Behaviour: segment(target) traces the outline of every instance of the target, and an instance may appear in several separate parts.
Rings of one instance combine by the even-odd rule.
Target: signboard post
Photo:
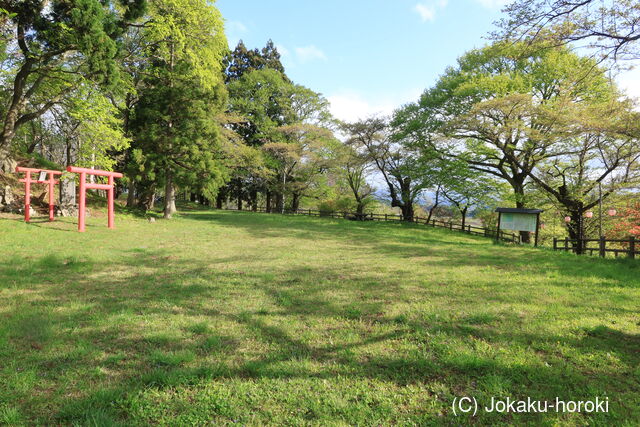
[[[499,240],[500,233],[502,229],[506,229],[516,231],[522,231],[535,233],[535,246],[538,246],[539,222],[540,214],[544,210],[536,209],[506,208],[497,208],[496,211],[499,215],[496,239]]]

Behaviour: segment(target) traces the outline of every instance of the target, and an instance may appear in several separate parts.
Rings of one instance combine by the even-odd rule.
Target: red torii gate
[[[79,195],[78,218],[78,231],[85,232],[86,196],[86,190],[91,189],[107,190],[108,214],[108,228],[114,229],[114,179],[123,177],[122,173],[70,166],[68,166],[66,171],[79,174]],[[17,166],[15,171],[25,173],[25,178],[18,180],[25,183],[25,222],[30,222],[30,215],[31,183],[48,183],[49,187],[49,220],[54,221],[54,186],[60,182],[54,178],[57,175],[62,175],[63,172],[59,171],[21,167]],[[107,184],[86,183],[86,178],[87,174],[97,176],[105,176],[109,179]],[[44,173],[48,174],[49,179],[45,180],[38,179],[34,181],[31,176],[32,173]]]
[[[107,191],[108,215],[108,228],[114,229],[114,179],[123,177],[122,173],[76,167],[72,166],[67,166],[67,172],[79,173],[79,189],[78,224],[78,231],[83,233],[85,229],[86,189],[98,189]],[[87,174],[97,176],[105,176],[109,179],[107,184],[86,183],[86,178]]]
[[[48,183],[49,195],[49,221],[54,221],[54,185],[60,182],[54,178],[56,175],[60,175],[63,173],[59,171],[20,167],[16,167],[16,172],[21,172],[25,173],[25,178],[18,180],[25,183],[25,222],[30,222],[30,213],[31,183]],[[45,173],[49,176],[47,180],[43,180],[39,179],[33,180],[30,178],[32,173]]]

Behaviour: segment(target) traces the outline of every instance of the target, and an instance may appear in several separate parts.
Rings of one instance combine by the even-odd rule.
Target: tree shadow
[[[640,336],[617,330],[601,322],[574,331],[532,330],[516,311],[481,311],[498,303],[509,308],[535,299],[535,295],[518,295],[499,291],[505,282],[489,283],[483,289],[457,288],[422,283],[425,277],[414,278],[409,271],[398,271],[384,281],[372,271],[351,272],[348,265],[301,266],[293,264],[279,267],[277,278],[255,272],[228,271],[227,266],[248,260],[244,255],[221,256],[204,260],[159,249],[130,249],[105,264],[101,258],[48,255],[0,260],[0,362],[2,379],[20,379],[31,373],[42,380],[20,390],[20,381],[6,381],[6,389],[0,392],[0,402],[20,401],[33,423],[88,424],[98,413],[105,421],[129,423],[132,406],[142,391],[204,386],[213,381],[347,378],[367,384],[376,380],[401,387],[445,383],[447,389],[435,398],[446,417],[451,417],[450,402],[456,395],[475,394],[486,397],[492,393],[546,400],[556,398],[594,398],[590,394],[607,392],[616,398],[617,421],[634,412],[621,401],[638,390],[638,379],[632,375],[640,360]],[[394,232],[406,228],[397,224],[371,224],[354,228],[342,227],[337,234],[373,259],[393,255],[415,263],[436,264],[454,269],[466,266],[501,265],[506,283],[516,282],[513,273],[527,268],[528,249],[514,248],[513,255],[468,235],[452,244],[446,232],[425,232],[417,225],[415,235]],[[302,240],[336,239],[336,229],[318,221],[254,221],[202,213],[184,217],[243,227],[259,237],[293,235]],[[578,259],[575,269],[563,262],[554,263],[551,253],[542,255],[546,268],[557,268],[559,286],[565,276],[587,277],[585,261]],[[417,302],[434,302],[453,297],[448,311],[409,308]],[[598,275],[604,279],[619,265],[633,272],[636,267],[604,260]],[[593,302],[584,298],[561,313],[565,315],[593,308]],[[531,415],[516,419],[531,422],[558,420],[559,414]],[[393,235],[393,241],[371,235],[369,226],[384,227]],[[482,418],[477,424],[516,422],[509,415]],[[455,423],[455,419],[428,415],[424,423]],[[466,311],[467,299],[481,312]],[[482,248],[484,252],[469,256],[474,248]],[[616,315],[634,316],[622,308]],[[610,359],[615,369],[600,364]],[[395,306],[403,307],[401,314],[390,310]],[[438,248],[423,247],[437,241]],[[63,403],[52,409],[50,401]]]

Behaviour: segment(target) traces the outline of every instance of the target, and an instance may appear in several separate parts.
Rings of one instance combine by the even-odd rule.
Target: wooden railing
[[[465,224],[456,223],[449,221],[445,221],[414,216],[411,222],[439,228],[443,228],[468,234],[486,237],[511,243],[520,243],[520,235],[513,233],[509,233],[501,230],[498,237],[496,230]],[[268,211],[262,208],[259,208],[252,211],[263,213],[281,213],[292,215],[302,215],[316,217],[336,218],[363,221],[385,221],[400,222],[404,221],[402,216],[397,214],[386,214],[366,213],[360,214],[352,212],[344,212],[324,211],[309,209],[299,209],[295,211],[287,209],[283,212],[274,210]],[[236,209],[227,209],[230,210],[238,210]]]
[[[570,238],[560,239],[554,238],[553,245],[554,250],[575,252],[573,253],[594,255],[594,253],[603,258],[607,256],[607,253],[613,253],[616,258],[620,254],[624,254],[630,258],[635,258],[639,253],[635,236],[630,236],[630,239],[607,239],[603,238],[599,239],[568,239]],[[609,244],[616,244],[623,247],[614,248],[606,246]],[[590,246],[595,243],[596,247]]]

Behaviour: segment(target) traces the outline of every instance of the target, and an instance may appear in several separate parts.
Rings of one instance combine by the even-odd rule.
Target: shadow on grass
[[[206,381],[234,379],[347,378],[388,381],[401,386],[434,382],[449,384],[453,390],[523,396],[552,401],[557,396],[593,399],[592,392],[637,391],[637,381],[628,371],[584,364],[558,353],[559,344],[580,357],[604,360],[610,355],[625,366],[637,366],[640,361],[640,337],[601,325],[563,336],[543,330],[532,333],[517,314],[408,313],[400,316],[386,314],[390,303],[426,300],[440,292],[431,288],[409,292],[396,284],[411,279],[404,271],[394,274],[395,283],[381,282],[379,277],[362,272],[354,277],[342,268],[329,265],[320,268],[289,266],[275,281],[266,275],[228,271],[222,267],[241,258],[234,256],[206,261],[176,257],[164,250],[134,249],[105,264],[98,258],[48,256],[0,261],[0,300],[5,304],[0,311],[0,364],[5,366],[4,376],[17,367],[42,378],[42,385],[18,387],[16,382],[0,392],[0,403],[20,400],[31,422],[107,424],[127,420],[141,390],[203,385]],[[241,227],[258,236],[294,235],[301,239],[336,238],[336,227],[340,226],[340,236],[371,255],[413,258],[416,253],[442,256],[438,262],[451,267],[469,265],[501,265],[506,269],[527,264],[524,252],[501,256],[482,240],[461,235],[461,242],[449,243],[446,235],[415,236],[394,232],[404,225],[374,224],[350,228],[318,221],[270,221],[203,213],[185,217]],[[579,267],[568,265],[565,257],[554,264],[553,253],[541,254],[546,265],[568,275],[587,275],[585,261],[571,258]],[[496,302],[496,295],[477,290],[468,295],[480,308]],[[604,277],[620,266],[634,272],[636,266],[604,260],[596,273]],[[384,227],[396,243],[371,235],[369,226]],[[251,310],[243,307],[249,296],[265,299],[264,307]],[[321,340],[302,337],[309,327],[331,338]],[[339,298],[325,292],[339,283],[346,295]],[[484,245],[490,250],[469,258],[469,248]],[[51,399],[62,404],[51,415]],[[441,247],[432,249],[421,246],[436,241]],[[624,406],[616,416],[625,418]],[[191,318],[205,319],[195,324]],[[513,354],[512,360],[502,352]]]
[[[226,211],[201,211],[196,213],[184,213],[183,217],[190,220],[209,221],[224,225],[244,228],[252,235],[263,238],[276,237],[287,237],[313,241],[322,239],[347,241],[354,245],[354,250],[363,250],[375,256],[388,256],[412,258],[423,256],[441,257],[441,260],[428,259],[424,265],[444,265],[451,268],[469,266],[493,267],[497,269],[510,270],[556,272],[561,276],[569,278],[583,277],[591,279],[595,277],[603,279],[600,286],[625,287],[640,287],[640,260],[611,258],[603,259],[558,252],[545,248],[522,247],[503,243],[498,244],[487,238],[415,224],[396,222],[357,222],[339,219]],[[372,228],[376,228],[376,233],[371,232]]]

